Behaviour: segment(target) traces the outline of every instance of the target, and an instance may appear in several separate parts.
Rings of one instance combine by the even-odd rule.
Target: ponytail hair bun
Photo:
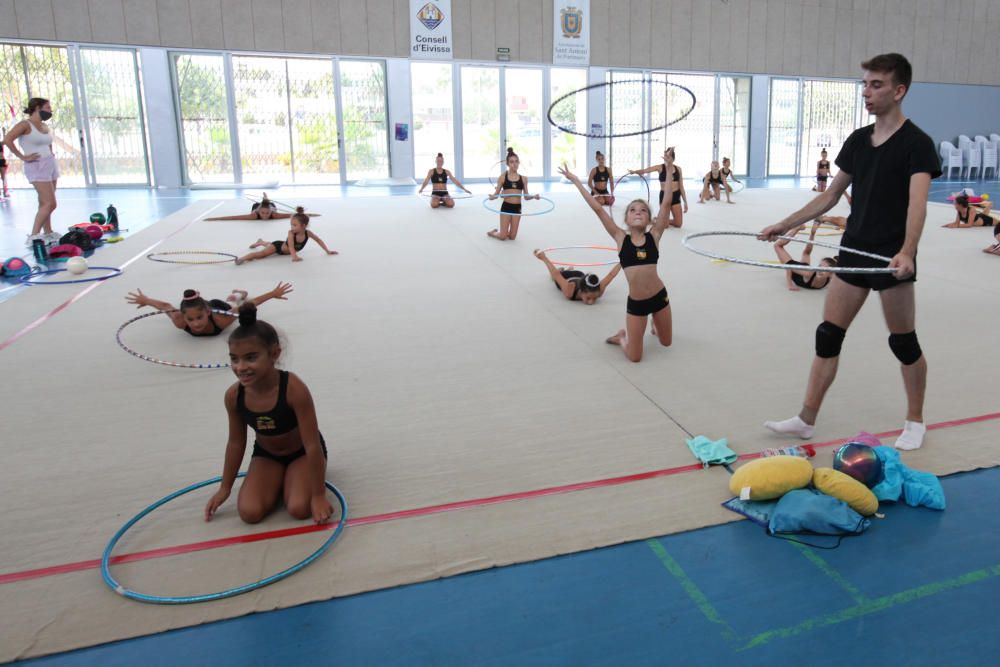
[[[297,221],[303,226],[307,226],[310,221],[309,215],[308,217],[303,206],[296,207],[294,215],[293,214],[292,219]]]
[[[508,147],[507,150],[507,154],[508,156],[513,155],[515,155],[514,149],[512,147]]]
[[[604,154],[599,150],[597,150],[595,154],[595,157],[598,158],[604,157]]]
[[[442,158],[443,160],[443,155],[440,151],[436,156],[438,158]]]
[[[306,213],[305,212],[304,207],[300,206],[298,206],[295,211],[296,213],[301,215]]]
[[[240,327],[253,328],[257,323],[257,308],[255,304],[251,302],[245,302],[239,309],[238,319]]]
[[[200,296],[197,290],[190,289],[186,289],[183,293],[183,299],[192,299],[196,297]]]
[[[209,309],[209,304],[203,299],[198,291],[193,289],[186,289],[183,293],[183,297],[180,306],[180,310],[183,311],[194,308],[203,308],[207,310]]]

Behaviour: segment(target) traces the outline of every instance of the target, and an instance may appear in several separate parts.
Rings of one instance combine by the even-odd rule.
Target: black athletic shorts
[[[502,204],[500,209],[501,213],[517,215],[521,215],[522,205],[520,202],[509,202],[505,200]]]
[[[627,300],[627,313],[631,315],[640,316],[646,316],[654,314],[658,312],[669,305],[669,298],[665,286],[661,291],[649,298],[640,300],[636,300],[630,297]]]
[[[285,466],[289,465],[306,454],[304,446],[291,454],[283,455],[277,455],[263,448],[255,440],[251,458],[258,457],[264,458],[275,461]],[[322,435],[320,435],[320,440],[324,458],[328,458],[328,452]]]
[[[903,280],[898,280],[892,273],[876,274],[858,274],[836,273],[838,278],[854,286],[879,291],[907,283],[916,281],[917,269],[916,257],[914,257],[914,274]],[[838,254],[838,267],[844,267],[883,268],[889,266],[887,262],[843,251]],[[899,245],[885,246],[873,249],[862,244],[855,243],[845,235],[842,242],[842,246],[855,248],[890,258],[899,252]]]

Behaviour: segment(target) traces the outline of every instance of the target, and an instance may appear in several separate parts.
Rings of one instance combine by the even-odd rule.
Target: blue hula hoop
[[[550,199],[541,195],[538,200],[548,202],[549,208],[543,210],[538,212],[520,213],[508,213],[496,208],[491,208],[488,203],[491,201],[488,197],[483,200],[483,205],[485,209],[493,213],[503,215],[514,215],[522,217],[543,215],[552,212],[555,208],[555,203]],[[507,197],[522,197],[526,196],[522,194],[501,194],[496,196],[498,200]],[[535,194],[529,197],[534,198]]]
[[[253,583],[212,593],[192,596],[159,596],[146,594],[126,589],[110,574],[109,563],[112,551],[123,535],[135,524],[154,510],[180,496],[190,492],[221,481],[220,476],[205,481],[196,483],[173,493],[150,505],[130,520],[116,532],[104,550],[101,561],[101,574],[104,582],[118,594],[137,601],[159,604],[182,604],[211,601],[231,597],[258,589],[281,580],[301,570],[313,562],[328,549],[339,536],[346,524],[348,513],[347,502],[343,495],[331,482],[324,480],[325,485],[337,498],[341,507],[341,517],[332,534],[320,547],[302,561],[282,571]],[[236,478],[246,477],[246,473],[241,472]]]
[[[110,274],[98,277],[69,280],[49,281],[37,281],[33,279],[39,276],[48,275],[66,271],[69,270],[65,268],[45,270],[38,271],[22,277],[19,279],[20,283],[30,285],[47,285],[70,284],[95,281],[103,281],[113,277],[117,277],[123,273],[123,269],[118,267],[100,266],[91,266],[87,269],[96,269],[112,271]]]

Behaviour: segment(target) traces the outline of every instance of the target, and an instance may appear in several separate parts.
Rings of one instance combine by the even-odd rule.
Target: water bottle
[[[119,229],[119,224],[118,220],[117,211],[113,205],[109,205],[107,208],[107,213],[106,220],[107,224],[112,225],[112,230],[117,232]]]
[[[41,263],[47,262],[48,257],[45,242],[41,239],[32,239],[32,249],[35,260]]]
[[[798,446],[778,448],[769,448],[761,451],[761,457],[782,456],[797,456],[805,458],[811,458],[815,456],[815,449],[810,445]]]

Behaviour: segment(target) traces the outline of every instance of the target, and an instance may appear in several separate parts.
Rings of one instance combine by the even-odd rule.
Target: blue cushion
[[[771,515],[768,528],[772,534],[805,532],[828,535],[860,534],[870,525],[870,520],[864,518],[852,509],[843,501],[810,489],[801,489],[788,492],[779,500]]]

